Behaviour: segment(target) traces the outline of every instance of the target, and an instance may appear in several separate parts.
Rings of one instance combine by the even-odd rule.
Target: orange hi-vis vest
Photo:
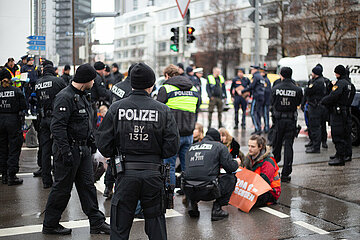
[[[17,80],[14,81],[13,86],[17,87],[21,87],[21,83],[20,78],[21,74],[20,71],[20,67],[17,67],[19,68],[15,71],[15,75],[13,74],[11,70],[6,67],[6,68],[10,73],[12,77],[12,78],[16,78]]]
[[[279,168],[274,158],[272,157],[267,157],[269,158],[273,161],[272,162],[265,158],[263,161],[263,162],[267,161],[271,163],[275,168],[275,172],[273,178],[273,180],[270,185],[274,192],[276,188],[280,188],[281,186],[281,182],[279,172]],[[261,173],[261,168],[262,164],[258,166],[254,172],[260,175]]]

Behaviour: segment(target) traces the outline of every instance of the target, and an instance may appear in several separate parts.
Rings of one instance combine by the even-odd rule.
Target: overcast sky
[[[97,18],[96,17],[94,30],[95,30],[94,38],[100,41],[100,43],[106,43],[113,42],[114,34],[114,18]],[[114,0],[92,0],[92,12],[113,12],[114,10]]]

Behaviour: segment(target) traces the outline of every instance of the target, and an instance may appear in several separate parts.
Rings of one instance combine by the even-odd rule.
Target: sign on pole
[[[32,45],[27,47],[29,50],[38,50],[45,51],[46,47],[44,46],[35,46]]]
[[[29,45],[33,45],[42,46],[46,45],[46,42],[44,41],[29,41],[27,42]]]
[[[190,0],[176,0],[177,5],[181,15],[184,20],[184,18],[187,12],[190,2]]]
[[[46,39],[46,37],[44,36],[39,36],[34,35],[26,37],[30,40],[36,40],[45,41]]]

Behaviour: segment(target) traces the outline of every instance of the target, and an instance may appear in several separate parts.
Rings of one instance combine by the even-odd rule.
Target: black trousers
[[[346,121],[346,132],[347,134],[345,135],[346,143],[346,148],[345,157],[352,157],[352,140],[351,136],[352,122],[351,114],[348,114]]]
[[[296,120],[292,119],[276,119],[276,123],[275,128],[276,128],[275,133],[276,134],[273,145],[273,152],[275,159],[277,163],[281,161],[281,150],[284,142],[284,162],[282,171],[281,176],[288,176],[292,173],[293,153],[293,145],[296,132]]]
[[[22,145],[23,141],[23,137],[21,129],[21,122],[18,114],[14,113],[11,114],[7,113],[0,113],[0,169],[2,173],[6,173],[10,176],[14,176],[19,170],[19,159]]]
[[[140,200],[145,219],[145,231],[150,240],[160,240],[167,239],[167,235],[166,228],[162,197],[164,192],[164,182],[159,172],[148,170],[136,171],[138,170],[128,170],[126,173],[118,175],[116,179],[116,188],[115,193],[112,198],[111,215],[111,231],[110,240],[116,240],[129,239],[129,236],[138,200]]]
[[[332,140],[335,145],[336,153],[336,155],[342,158],[349,154],[350,154],[349,148],[351,147],[351,119],[349,123],[348,117],[349,118],[350,117],[345,114],[341,114],[331,113],[330,118],[331,128]],[[350,141],[349,140],[350,137]]]
[[[326,107],[322,106],[323,110],[322,109],[321,122],[321,141],[322,143],[327,142],[327,136],[328,136],[327,132],[327,128],[326,123],[329,122],[329,111]]]
[[[229,204],[228,203],[233,192],[235,188],[236,182],[236,178],[234,174],[225,174],[218,177],[218,181],[220,189],[220,194],[222,195],[218,198],[216,198],[216,200],[220,206],[224,206]],[[199,200],[208,201],[215,200],[212,193],[207,189],[199,189],[195,191],[195,190],[190,192],[185,189],[185,193],[188,199],[192,200],[193,201],[201,201]]]
[[[114,184],[116,179],[115,178],[112,173],[112,168],[110,164],[109,163],[105,174],[104,181],[105,186],[112,188]]]
[[[273,195],[268,191],[269,192],[267,192],[263,194],[258,197],[256,202],[253,207],[253,208],[266,206],[268,202],[273,203],[277,202],[276,201]]]
[[[96,227],[102,225],[105,220],[104,214],[99,210],[96,191],[94,184],[93,169],[91,160],[90,149],[86,146],[74,146],[71,151],[73,155],[74,161],[72,167],[68,167],[63,164],[62,155],[56,150],[54,155],[55,163],[55,182],[50,192],[46,207],[44,221],[43,223],[45,227],[53,228],[58,225],[62,214],[66,207],[70,198],[74,181],[80,200],[82,209],[89,219],[91,227]]]
[[[246,125],[246,117],[247,101],[241,96],[235,96],[234,101],[235,119],[235,125],[238,126],[239,122],[239,110],[241,106],[242,112],[242,121],[241,125],[244,126]]]
[[[51,161],[52,150],[53,140],[51,137],[51,133],[50,128],[51,119],[50,117],[46,117],[41,119],[40,123],[39,136],[39,149],[41,149],[41,156],[42,178],[43,184],[50,184],[50,186],[53,182],[51,172],[52,168]]]
[[[322,120],[322,115],[324,114],[323,107],[319,105],[320,106],[316,106],[309,104],[308,108],[309,124],[309,136],[311,140],[313,145],[311,146],[316,150],[320,150],[320,147],[322,139],[322,126],[321,128]]]

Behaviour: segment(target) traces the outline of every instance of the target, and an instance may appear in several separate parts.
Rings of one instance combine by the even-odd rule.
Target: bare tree
[[[239,40],[239,27],[236,27],[236,22],[238,18],[234,5],[224,3],[223,1],[212,0],[210,4],[210,8],[214,10],[214,14],[210,15],[205,18],[205,23],[202,29],[202,33],[199,37],[198,45],[208,56],[213,58],[215,60],[208,63],[211,64],[211,68],[215,66],[221,60],[222,72],[227,79],[227,70],[228,66],[231,61],[237,61],[239,56],[240,41]]]

